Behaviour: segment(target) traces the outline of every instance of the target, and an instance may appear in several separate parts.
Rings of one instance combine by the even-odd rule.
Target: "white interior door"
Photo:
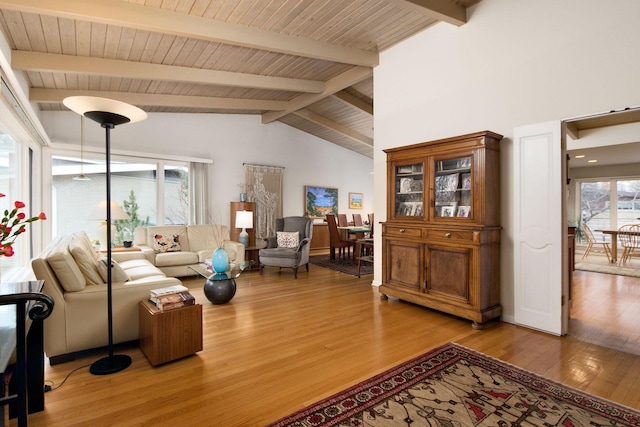
[[[563,176],[567,176],[563,173],[561,121],[524,126],[514,129],[514,165],[513,194],[514,208],[514,319],[517,324],[559,335],[565,333],[562,300],[564,271],[563,266],[567,265],[566,252],[563,248],[563,239],[566,239],[567,229],[565,217],[563,195]]]

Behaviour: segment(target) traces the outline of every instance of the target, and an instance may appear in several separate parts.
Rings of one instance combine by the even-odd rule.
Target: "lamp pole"
[[[106,232],[107,240],[107,312],[108,334],[108,356],[95,361],[90,367],[90,372],[95,375],[106,375],[118,372],[127,368],[132,362],[131,357],[127,355],[114,355],[113,348],[113,320],[112,305],[113,301],[112,290],[112,252],[111,243],[112,239],[111,226],[111,179],[110,156],[110,132],[116,125],[143,120],[147,116],[145,112],[136,107],[119,101],[96,97],[84,96],[74,96],[63,99],[63,104],[78,114],[88,117],[98,123],[105,129],[106,173],[106,222],[107,228]]]

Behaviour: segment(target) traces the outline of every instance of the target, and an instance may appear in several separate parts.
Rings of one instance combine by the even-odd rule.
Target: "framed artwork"
[[[413,209],[412,215],[415,216],[423,216],[423,203],[421,202],[415,202],[414,211]]]
[[[464,206],[462,205],[458,207],[457,212],[457,216],[460,217],[469,217],[470,215],[470,206]]]
[[[456,207],[454,206],[442,206],[441,211],[441,216],[444,217],[454,217],[456,211]]]
[[[363,209],[363,194],[361,193],[357,193],[349,192],[348,197],[349,195],[349,209]]]
[[[400,174],[408,174],[412,173],[412,166],[410,165],[404,165],[402,166],[398,166],[397,169],[397,173]]]
[[[412,190],[413,183],[413,179],[411,178],[402,178],[400,181],[400,193],[410,193]]]
[[[415,202],[402,202],[398,204],[397,209],[396,215],[403,216],[412,216],[415,206]]]
[[[311,186],[304,186],[305,196],[305,216],[312,218],[325,218],[327,214],[332,214],[337,215],[338,211],[338,189],[329,187]]]
[[[463,173],[461,177],[462,179],[462,186],[461,186],[463,190],[467,190],[471,189],[471,178],[470,173]]]

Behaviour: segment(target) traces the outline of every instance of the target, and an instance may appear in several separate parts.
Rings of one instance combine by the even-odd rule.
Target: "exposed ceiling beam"
[[[373,105],[364,101],[344,90],[342,90],[332,95],[340,100],[367,113],[373,116]]]
[[[58,72],[97,75],[137,79],[164,80],[237,87],[282,90],[299,92],[322,93],[325,88],[324,82],[289,78],[267,76],[183,67],[88,57],[20,51],[12,51],[11,58],[11,65],[13,69],[46,72]]]
[[[262,123],[265,124],[275,121],[295,111],[308,106],[317,101],[357,83],[371,76],[373,72],[372,68],[362,67],[353,67],[353,68],[327,81],[325,85],[325,91],[320,94],[304,94],[299,96],[288,102],[287,108],[282,111],[267,112],[262,115]]]
[[[301,117],[333,131],[337,132],[358,142],[365,144],[371,148],[373,145],[373,139],[359,133],[349,128],[307,109],[303,109],[295,112],[294,115]]]
[[[323,60],[372,67],[378,65],[378,53],[335,45],[241,25],[208,19],[120,0],[94,0],[88,1],[66,0],[0,0],[0,8],[21,12],[33,13],[73,19],[80,19],[92,22],[203,40]]]
[[[466,13],[466,9],[448,0],[389,0],[392,2],[400,6],[413,9],[432,16],[440,20],[456,26],[461,26],[467,22]]]
[[[287,101],[277,101],[246,99],[240,99],[198,96],[165,95],[151,94],[138,94],[125,92],[45,89],[32,88],[29,92],[29,98],[30,102],[47,103],[61,103],[64,98],[77,95],[92,96],[114,99],[131,104],[139,106],[174,107],[191,108],[237,110],[245,111],[250,110],[258,111],[279,110],[286,109]]]

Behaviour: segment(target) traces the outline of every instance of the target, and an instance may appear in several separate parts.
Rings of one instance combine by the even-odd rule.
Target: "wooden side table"
[[[203,349],[202,326],[202,305],[198,304],[165,311],[160,311],[151,301],[143,300],[139,304],[139,323],[140,347],[150,363],[154,366],[191,355]]]
[[[254,270],[259,269],[259,252],[262,247],[254,246],[245,247],[245,261],[251,261],[251,265],[249,267],[250,270]]]

